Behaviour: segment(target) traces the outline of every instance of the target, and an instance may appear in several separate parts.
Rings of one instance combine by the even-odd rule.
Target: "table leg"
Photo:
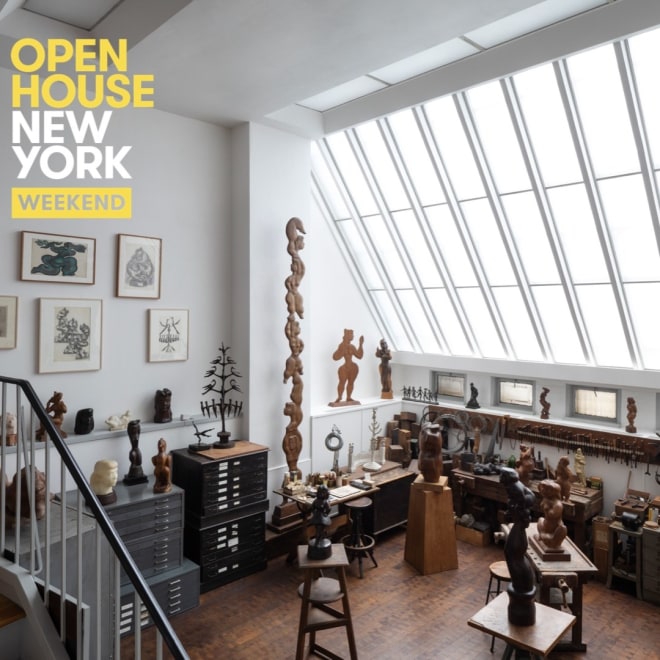
[[[298,638],[297,643],[296,660],[302,660],[304,656],[305,641],[306,635],[306,630],[309,613],[309,597],[311,592],[312,576],[312,570],[306,570],[305,575],[300,616]]]

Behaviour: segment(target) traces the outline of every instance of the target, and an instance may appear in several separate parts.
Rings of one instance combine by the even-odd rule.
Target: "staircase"
[[[0,376],[0,485],[0,627],[0,657],[4,660],[120,659],[120,598],[120,573],[128,577],[135,595],[134,648],[131,658],[142,658],[140,613],[146,610],[157,629],[157,658],[162,658],[164,645],[175,660],[188,660],[187,655],[161,608],[64,441],[28,381]],[[16,416],[15,435],[9,433],[6,422],[10,416]],[[45,429],[46,441],[35,441],[36,428]]]

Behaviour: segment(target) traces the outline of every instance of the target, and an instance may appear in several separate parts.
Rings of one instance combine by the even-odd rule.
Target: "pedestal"
[[[458,561],[451,489],[443,485],[446,481],[446,477],[442,477],[438,483],[425,482],[420,474],[411,486],[404,559],[424,575],[458,568]]]

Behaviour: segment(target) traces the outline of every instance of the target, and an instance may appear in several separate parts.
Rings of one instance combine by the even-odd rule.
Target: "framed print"
[[[149,328],[148,362],[183,361],[188,359],[189,310],[184,309],[149,309]]]
[[[22,235],[21,258],[21,280],[31,280],[35,281],[82,284],[95,284],[95,254],[96,240],[92,238],[79,237],[23,231]]]
[[[153,298],[158,299],[160,295],[161,267],[161,251],[162,241],[158,238],[130,235],[118,234],[118,256],[116,294],[119,297],[146,298]]]
[[[17,320],[18,298],[15,296],[10,296],[0,295],[0,349],[9,349],[16,348],[17,336]]]
[[[70,372],[96,370],[101,369],[102,301],[95,299],[67,299],[41,298],[39,320],[39,373]]]

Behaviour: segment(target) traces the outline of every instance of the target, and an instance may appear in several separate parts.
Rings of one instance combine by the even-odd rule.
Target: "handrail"
[[[160,606],[154,597],[149,587],[107,514],[79,467],[68,447],[63,441],[51,419],[48,415],[29,381],[10,377],[0,376],[0,381],[20,387],[38,418],[75,482],[87,505],[91,510],[96,521],[102,530],[112,549],[146,608],[169,650],[176,660],[189,660],[189,657]]]

